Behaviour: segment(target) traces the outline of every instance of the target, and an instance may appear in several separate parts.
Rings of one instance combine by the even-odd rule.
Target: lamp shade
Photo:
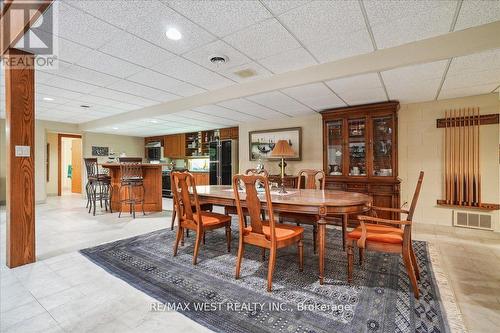
[[[296,152],[292,149],[287,140],[278,140],[278,141],[275,146],[271,153],[272,158],[273,157],[283,158],[294,157]]]

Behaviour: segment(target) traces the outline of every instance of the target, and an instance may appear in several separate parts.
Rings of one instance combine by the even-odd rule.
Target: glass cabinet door
[[[343,174],[343,119],[327,122],[327,149],[328,171],[328,175],[337,175],[339,176]]]
[[[392,176],[393,172],[392,168],[393,162],[392,158],[393,138],[394,125],[392,116],[385,116],[381,117],[373,118],[373,131],[372,129],[373,136],[372,140],[373,146],[373,176]]]
[[[348,133],[349,161],[349,176],[367,176],[366,157],[366,118],[360,118],[358,119],[348,119]]]

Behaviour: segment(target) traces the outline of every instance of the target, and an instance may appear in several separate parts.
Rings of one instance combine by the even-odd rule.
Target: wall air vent
[[[492,218],[491,214],[480,213],[476,212],[458,211],[454,210],[454,226],[470,228],[488,230],[493,230],[492,225]]]

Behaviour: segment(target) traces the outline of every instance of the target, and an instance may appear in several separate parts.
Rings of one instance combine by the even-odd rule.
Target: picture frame
[[[108,156],[109,154],[109,147],[92,146],[92,156]]]
[[[279,158],[274,158],[270,156],[275,144],[278,140],[288,140],[292,148],[296,152],[296,156],[285,159],[288,161],[300,161],[302,158],[302,127],[291,127],[289,128],[271,129],[267,130],[249,131],[249,161],[255,161],[260,159],[271,160],[279,160]]]

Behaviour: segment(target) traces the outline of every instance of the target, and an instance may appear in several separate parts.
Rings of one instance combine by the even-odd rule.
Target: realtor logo
[[[33,65],[37,67],[50,68],[56,68],[57,61],[57,39],[56,35],[57,31],[57,15],[58,1],[55,1],[47,8],[40,13],[40,1],[35,1],[31,0],[27,1],[20,0],[11,2],[9,7],[4,15],[10,15],[6,18],[10,23],[3,26],[6,30],[1,33],[8,35],[16,33],[14,26],[15,22],[24,21],[35,18],[35,21],[31,23],[29,29],[17,41],[12,47],[16,49],[24,51],[35,56]],[[13,36],[8,40],[12,40],[18,36]],[[12,62],[10,66],[16,66]]]

